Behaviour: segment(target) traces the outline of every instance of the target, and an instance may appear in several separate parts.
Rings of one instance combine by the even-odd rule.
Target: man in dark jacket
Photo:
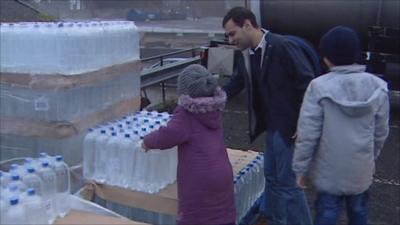
[[[292,170],[291,165],[293,154],[293,144],[296,137],[296,126],[303,95],[309,83],[313,79],[314,75],[312,67],[298,44],[292,40],[283,36],[272,33],[258,26],[254,14],[248,9],[241,7],[235,7],[230,10],[223,19],[223,27],[230,41],[243,51],[237,58],[236,63],[237,72],[224,88],[229,98],[231,98],[245,88],[248,95],[248,103],[250,138],[252,142],[260,133],[267,131],[265,158],[265,176],[266,180],[265,197],[265,212],[269,224],[311,224],[311,217],[304,192],[296,186],[295,175]]]

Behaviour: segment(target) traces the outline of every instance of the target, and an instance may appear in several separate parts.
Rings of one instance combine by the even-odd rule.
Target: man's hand
[[[297,138],[297,133],[296,131],[292,137],[290,138],[295,139]]]
[[[297,175],[296,180],[297,185],[301,188],[303,189],[307,189],[308,188],[307,184],[307,180],[308,180],[306,176],[302,175]]]

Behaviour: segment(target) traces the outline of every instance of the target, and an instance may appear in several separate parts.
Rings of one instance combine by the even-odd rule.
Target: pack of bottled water
[[[91,71],[117,64],[119,64],[139,59],[139,34],[134,22],[130,21],[92,21],[88,22],[31,22],[9,23],[0,23],[0,52],[2,59],[0,70],[2,72],[36,74],[54,74],[73,75]]]
[[[35,159],[31,158],[26,158],[24,164],[12,164],[9,171],[0,171],[0,202],[1,224],[52,224],[57,217],[63,217],[70,211],[70,173],[68,165],[63,161],[63,157],[59,155],[54,157],[50,156],[45,153],[41,153],[39,157]]]
[[[264,190],[265,179],[264,176],[264,157],[261,152],[260,154],[252,156],[252,160],[246,165],[235,175],[233,180],[235,193],[236,209],[237,213],[236,224],[243,224],[243,219],[261,196]],[[106,201],[100,198],[95,198],[95,202],[119,214],[137,221],[145,222],[151,224],[176,224],[176,216],[174,215],[161,213],[134,207],[125,206],[121,204],[112,201]]]
[[[24,118],[26,119],[50,121],[72,121],[77,118],[93,113],[100,112],[124,100],[136,99],[140,94],[140,84],[139,71],[131,71],[130,74],[120,74],[119,79],[114,79],[88,86],[82,86],[78,85],[74,88],[62,89],[38,89],[24,88],[15,86],[1,85],[1,99],[0,116]]]
[[[48,81],[53,85],[69,84],[72,80],[64,81],[67,77],[101,69],[106,67],[119,65],[128,62],[136,62],[140,59],[139,54],[139,34],[133,21],[92,21],[90,22],[42,22],[0,23],[0,53],[1,57],[0,72],[13,74],[13,76],[18,76],[23,73],[33,76],[32,80],[41,75],[56,75],[64,78]],[[0,110],[0,115],[51,121],[70,121],[80,116],[102,110],[117,102],[139,96],[140,86],[140,66],[130,68],[129,73],[124,70],[113,69],[114,79],[100,79],[94,84],[88,84],[82,85],[78,83],[67,88],[29,88],[11,83],[7,86],[7,82],[1,85],[2,106]],[[74,107],[70,107],[71,102],[74,102]]]
[[[246,214],[253,205],[258,198],[260,197],[264,190],[265,185],[264,170],[264,159],[263,154],[259,154],[237,174],[234,178],[235,198],[236,202],[237,220],[238,223]]]
[[[177,158],[177,150],[175,149],[150,151],[146,153],[141,146],[141,141],[145,135],[166,125],[171,116],[167,113],[162,113],[145,111],[141,111],[134,114],[126,116],[118,120],[90,129],[83,142],[83,174],[86,179],[139,191],[150,193],[155,193],[172,183],[176,180]]]

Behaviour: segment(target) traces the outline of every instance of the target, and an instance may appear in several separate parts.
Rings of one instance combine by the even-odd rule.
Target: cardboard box
[[[108,216],[100,215],[92,213],[85,212],[73,210],[71,210],[69,214],[63,218],[57,219],[54,224],[64,225],[81,224],[106,224],[111,225],[115,224],[134,225],[146,225],[146,223],[142,223],[140,222],[134,221],[124,218],[120,218]]]

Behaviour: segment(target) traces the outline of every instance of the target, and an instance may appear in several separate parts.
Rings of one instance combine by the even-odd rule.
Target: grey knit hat
[[[185,68],[180,74],[178,78],[177,85],[177,91],[179,95],[184,95],[182,94],[188,95],[193,98],[200,97],[209,97],[213,96],[216,89],[218,85],[217,81],[206,68],[198,64],[194,64]]]

